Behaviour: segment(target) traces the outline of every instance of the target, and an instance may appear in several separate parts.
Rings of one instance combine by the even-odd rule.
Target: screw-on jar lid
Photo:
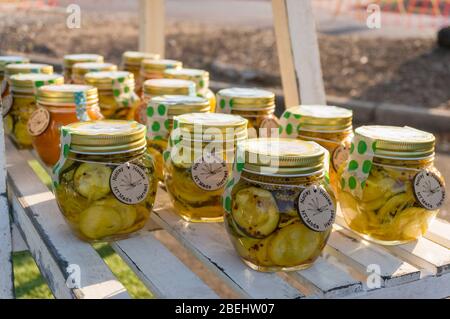
[[[167,59],[143,59],[141,63],[141,68],[146,72],[163,71],[167,69],[181,68],[182,66],[182,62],[177,60]]]
[[[143,86],[144,95],[152,96],[167,95],[191,95],[195,94],[195,83],[191,81],[178,79],[151,79],[144,81]]]
[[[146,59],[150,59],[155,60],[160,58],[160,55],[155,53],[151,53],[135,51],[127,51],[122,54],[122,61],[124,65],[129,65],[138,66],[140,67],[142,60]]]
[[[392,126],[387,126],[372,125],[368,126],[361,126],[355,130],[355,134],[375,140],[374,149],[375,147],[375,156],[399,158],[420,158],[427,157],[434,154],[435,138],[433,134],[406,126],[402,127]]]
[[[53,66],[46,64],[25,63],[21,63],[19,64],[8,64],[5,68],[5,72],[6,76],[10,76],[16,74],[38,73],[52,74],[53,72]]]
[[[81,62],[98,62],[100,63],[104,61],[104,60],[103,56],[96,54],[70,54],[64,56],[64,66],[67,67],[72,67],[73,64]]]
[[[189,80],[195,82],[200,89],[208,86],[209,76],[209,72],[200,69],[182,68],[177,69],[168,69],[164,71],[164,76],[167,78],[180,79]]]
[[[262,109],[273,108],[275,107],[275,94],[269,91],[255,88],[228,88],[220,90],[217,94],[219,107],[224,107],[227,99],[232,110],[254,111]]]
[[[304,141],[296,139],[278,138],[254,138],[244,142],[242,146],[245,153],[245,159],[244,170],[259,174],[269,175],[290,176],[295,175],[310,174],[324,169],[325,150],[314,142]]]
[[[10,79],[13,92],[29,92],[33,93],[35,88],[51,84],[57,85],[61,85],[64,83],[64,79],[62,75],[58,74],[33,73],[32,73],[22,73],[16,74],[11,76]]]
[[[38,89],[37,102],[42,105],[61,106],[75,106],[77,97],[82,93],[86,98],[86,105],[93,105],[98,103],[98,91],[95,87],[87,85],[67,84],[62,85],[47,85],[43,86]]]
[[[284,114],[293,114],[298,121],[298,126],[299,131],[322,132],[336,132],[352,129],[352,111],[348,109],[336,106],[320,105],[301,105],[289,108],[288,108]]]
[[[134,77],[133,73],[125,71],[101,71],[97,72],[90,72],[85,74],[84,78],[86,84],[91,85],[103,90],[111,90],[113,86],[112,81],[115,80],[119,80],[123,82],[129,89],[129,91],[133,91],[135,84]]]
[[[182,95],[164,95],[162,96],[157,96],[150,99],[149,104],[157,108],[161,104],[168,107],[168,114],[170,117],[184,114],[189,113],[205,113],[210,111],[210,107],[209,100],[202,97]]]
[[[13,64],[29,63],[30,62],[28,58],[20,56],[0,56],[0,73],[3,73],[5,70],[6,65]]]
[[[109,71],[114,71],[118,70],[116,65],[111,63],[97,62],[77,62],[79,63],[75,63],[72,67],[72,80],[76,83],[80,84],[84,83],[84,75],[90,72]]]
[[[134,121],[114,120],[102,120],[98,121],[76,122],[63,127],[69,130],[71,137],[71,151],[75,153],[92,154],[110,154],[128,152],[140,150],[146,147],[146,130],[145,126]]]

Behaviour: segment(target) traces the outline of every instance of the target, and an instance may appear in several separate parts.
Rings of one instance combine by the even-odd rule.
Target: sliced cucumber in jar
[[[74,183],[76,191],[83,196],[91,200],[96,200],[101,198],[105,196],[110,192],[110,188],[109,181],[110,181],[111,169],[104,164],[86,163],[82,163],[77,169],[74,175]]]
[[[264,238],[268,236],[276,230],[278,226],[280,218],[280,214],[274,198],[270,192],[261,188],[251,187],[250,187],[239,190],[235,195],[232,210],[232,216],[237,227],[244,233],[253,238]]]

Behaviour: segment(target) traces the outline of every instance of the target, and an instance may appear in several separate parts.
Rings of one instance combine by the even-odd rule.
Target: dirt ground
[[[350,36],[319,35],[323,73],[327,94],[373,101],[380,101],[403,104],[419,107],[437,107],[450,109],[450,50],[437,49],[434,39],[419,38],[399,40]],[[186,66],[201,68],[210,70],[212,79],[257,86],[280,87],[279,70],[273,29],[269,27],[225,26],[204,25],[186,22],[179,23],[169,20],[167,24],[167,43],[166,56],[182,60]],[[122,51],[137,49],[138,35],[137,15],[127,12],[102,14],[97,12],[83,13],[81,29],[68,29],[65,25],[66,14],[62,12],[37,11],[33,9],[19,12],[4,10],[0,13],[0,53],[19,52],[59,59],[66,53],[85,52],[93,52],[103,54],[106,60],[119,63]]]

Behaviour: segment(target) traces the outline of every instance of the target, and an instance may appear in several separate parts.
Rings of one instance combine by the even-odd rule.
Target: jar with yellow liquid
[[[146,124],[147,118],[147,114],[146,112],[148,103],[152,97],[164,95],[177,95],[196,96],[196,92],[195,83],[191,81],[186,80],[174,79],[167,79],[162,78],[158,79],[154,79],[146,80],[143,84],[143,91],[142,102],[135,114],[135,120],[140,123]]]
[[[192,81],[196,84],[196,91],[198,96],[207,98],[210,102],[211,108],[211,112],[215,112],[216,98],[213,92],[209,88],[209,72],[200,69],[182,68],[178,69],[167,69],[164,74],[166,78],[182,79]]]
[[[11,103],[12,96],[10,96],[10,91],[9,84],[6,78],[5,71],[7,65],[12,64],[16,64],[29,63],[29,59],[24,57],[18,56],[0,56],[0,94],[2,111],[2,115],[5,116],[5,115],[12,104]],[[10,107],[5,107],[5,103],[8,106]]]
[[[164,95],[151,98],[147,106],[147,143],[148,151],[153,157],[155,161],[156,171],[157,176],[160,181],[163,181],[163,166],[164,168],[163,154],[168,145],[168,139],[173,126],[173,120],[174,116],[190,113],[205,113],[210,112],[210,102],[205,98],[196,96],[174,95]]]
[[[174,117],[174,129],[169,140],[169,150],[164,153],[165,163],[164,175],[166,188],[176,211],[185,220],[193,222],[218,222],[223,221],[222,195],[229,176],[234,158],[237,144],[247,138],[247,120],[237,115],[210,113],[190,113]]]
[[[250,139],[238,146],[238,153],[232,176],[224,194],[225,224],[233,245],[245,264],[255,270],[267,272],[286,271],[294,271],[307,268],[319,257],[330,235],[336,212],[336,203],[333,193],[325,179],[326,165],[326,150],[316,143],[294,139],[261,138]]]
[[[65,83],[72,83],[72,68],[74,64],[78,63],[87,62],[92,62],[101,63],[105,62],[103,56],[96,54],[69,54],[64,56],[63,61],[63,73],[65,81]]]
[[[93,86],[98,89],[99,103],[100,108],[103,115],[106,119],[116,119],[131,120],[134,118],[134,114],[141,102],[140,99],[134,91],[135,82],[133,74],[126,71],[103,71],[99,72],[90,72],[85,75],[85,83]]]
[[[239,115],[247,119],[248,121],[248,136],[254,138],[260,135],[260,129],[263,137],[270,136],[270,129],[278,129],[278,120],[274,114],[275,108],[275,94],[269,91],[253,88],[229,88],[218,91],[217,93],[217,104],[216,113],[227,113]],[[269,131],[265,131],[264,129],[268,129]]]
[[[85,84],[85,74],[90,72],[111,71],[117,71],[117,66],[111,63],[87,62],[80,62],[82,63],[77,63],[72,66],[72,83],[77,84]]]
[[[152,157],[146,153],[145,126],[133,121],[105,120],[74,123],[61,128],[61,143],[63,151],[54,169],[54,190],[57,202],[66,221],[77,236],[86,241],[106,241],[122,239],[128,237],[143,227],[149,218],[155,200],[157,185]]]
[[[434,165],[434,149],[435,139],[432,134],[409,127],[381,126],[363,126],[355,129],[355,135],[351,143],[350,154],[346,165],[341,167],[338,197],[343,215],[350,228],[366,239],[385,245],[392,245],[405,243],[421,237],[427,230],[445,200],[445,185],[442,176]]]
[[[316,142],[327,149],[330,155],[330,168],[329,172],[330,183],[335,191],[338,183],[337,172],[345,162],[348,156],[351,139],[353,135],[352,124],[352,111],[341,107],[321,105],[301,105],[289,108],[284,112],[280,119],[280,135],[284,137],[297,138],[304,140]]]
[[[135,88],[135,92],[140,96],[142,92],[142,83],[140,73],[141,67],[141,63],[144,59],[155,60],[160,58],[160,55],[155,53],[150,53],[135,51],[125,51],[122,55],[121,69],[129,72],[133,73],[136,83]]]
[[[32,137],[29,133],[27,125],[32,113],[36,110],[36,101],[35,97],[39,88],[44,85],[53,84],[58,85],[63,84],[64,79],[62,75],[56,74],[32,73],[21,73],[10,76],[9,79],[11,86],[11,96],[12,98],[10,107],[4,117],[5,131],[11,138],[18,148],[32,148]]]

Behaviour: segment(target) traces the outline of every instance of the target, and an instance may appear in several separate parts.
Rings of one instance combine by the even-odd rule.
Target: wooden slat
[[[285,103],[287,107],[301,104],[318,104],[322,105],[326,104],[326,100],[320,62],[320,58],[314,18],[312,9],[311,0],[272,0],[273,14],[282,82],[285,99]]]
[[[346,233],[344,229],[340,229],[340,231],[333,231],[328,242],[327,250],[341,260],[358,269],[362,274],[371,275],[366,271],[370,265],[378,265],[380,269],[381,283],[383,287],[387,287],[402,284],[420,279],[420,270],[410,264],[367,242],[363,240],[357,240],[351,236],[351,234]]]
[[[290,273],[291,277],[299,281],[300,283],[308,285],[308,288],[312,286],[315,291],[314,297],[323,298],[335,298],[361,292],[363,288],[362,282],[354,278],[347,273],[331,263],[327,259],[320,257],[312,266],[311,268],[297,272]]]
[[[122,284],[116,279],[107,266],[97,253],[90,245],[79,240],[72,234],[60,213],[53,195],[41,182],[10,142],[8,140],[6,149],[8,168],[8,196],[13,208],[14,219],[20,230],[41,272],[46,279],[55,297],[60,298],[130,298]],[[79,265],[81,272],[81,280],[79,288],[66,285],[66,280],[71,277],[69,271],[70,265]]]
[[[162,244],[150,233],[144,236],[134,237],[129,239],[116,242],[112,244],[113,249],[119,254],[137,275],[146,286],[159,298],[177,298],[184,299],[207,298],[218,298],[215,292],[210,288],[180,261]]]
[[[450,249],[450,223],[444,220],[438,218],[434,220],[425,236],[425,238],[426,238],[447,248],[448,249]]]
[[[217,274],[234,290],[244,298],[302,298],[304,295],[275,274],[257,272],[250,269],[239,259],[226,234],[222,224],[202,223],[189,223],[178,217],[171,209],[163,208],[152,213],[152,215],[156,222],[176,238],[183,245],[188,249],[211,270]],[[163,190],[159,189],[159,196],[167,196]]]
[[[165,13],[164,0],[139,0],[139,24],[140,28],[139,33],[139,50],[141,51],[160,54],[163,58],[165,47]]]
[[[19,230],[15,224],[13,222],[12,227],[12,242],[13,252],[18,252],[27,251],[29,250],[27,245],[22,236]]]

